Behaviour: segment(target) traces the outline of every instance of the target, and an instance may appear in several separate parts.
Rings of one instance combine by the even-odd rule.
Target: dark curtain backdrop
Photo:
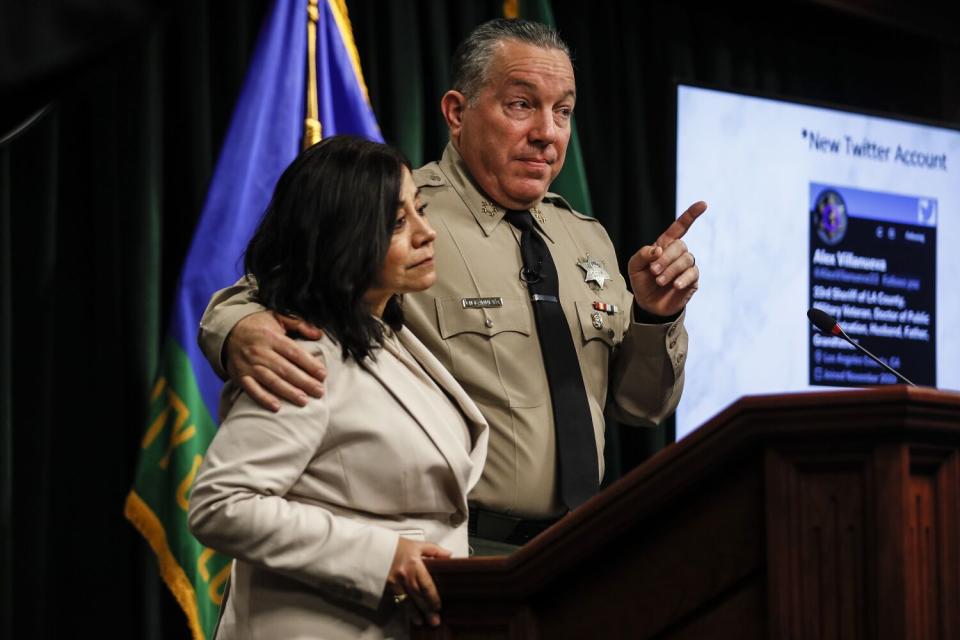
[[[30,127],[0,147],[0,262],[3,266],[0,294],[0,374],[2,470],[2,638],[52,638],[85,636],[156,639],[186,637],[185,619],[158,580],[154,558],[122,514],[124,499],[132,481],[158,349],[172,293],[261,20],[263,3],[181,2],[144,20],[97,20],[104,3],[86,3],[91,31],[64,36],[64,56],[44,52],[45,83],[35,83],[14,95],[42,94],[49,102],[48,110]],[[36,41],[23,41],[27,54]],[[25,31],[40,28],[28,21]]]
[[[124,3],[74,0],[66,17],[60,3],[44,0],[24,8],[0,7],[0,396],[0,637],[49,638],[88,632],[119,637],[186,638],[184,619],[160,585],[146,546],[122,517],[123,500],[132,479],[157,352],[172,293],[265,7],[263,2]],[[688,2],[586,2],[553,0],[557,25],[574,49],[578,74],[577,117],[595,212],[608,228],[622,259],[657,236],[673,217],[673,82],[683,80],[960,123],[958,41],[944,25],[957,16],[917,10],[910,3],[860,3],[787,1],[774,9]],[[436,106],[445,89],[452,47],[477,23],[500,13],[501,1],[449,2],[441,0],[347,0],[372,100],[386,139],[401,146],[416,164],[438,157],[447,137]],[[670,438],[668,432],[624,429],[614,473],[631,468]],[[32,114],[34,121],[9,137]]]

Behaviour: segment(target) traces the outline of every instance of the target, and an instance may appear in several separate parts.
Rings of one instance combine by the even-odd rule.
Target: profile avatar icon
[[[817,197],[814,210],[812,212],[813,224],[820,239],[827,245],[836,245],[844,238],[848,222],[845,202],[840,194],[833,190],[825,190]]]

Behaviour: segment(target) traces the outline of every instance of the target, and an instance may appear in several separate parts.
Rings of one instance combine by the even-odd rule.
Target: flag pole
[[[320,141],[322,137],[322,128],[319,117],[316,64],[316,39],[319,16],[318,0],[308,0],[307,43],[307,79],[306,102],[306,116],[304,124],[304,136],[301,148],[305,149]]]

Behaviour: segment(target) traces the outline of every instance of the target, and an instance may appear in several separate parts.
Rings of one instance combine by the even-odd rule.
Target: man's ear
[[[441,100],[441,110],[450,131],[451,138],[455,141],[458,141],[462,125],[464,112],[467,107],[467,99],[461,92],[454,90],[450,90],[444,94]]]

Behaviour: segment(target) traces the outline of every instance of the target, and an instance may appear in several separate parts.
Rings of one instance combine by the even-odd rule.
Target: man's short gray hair
[[[570,49],[555,29],[541,23],[518,19],[505,19],[501,18],[489,21],[475,28],[457,48],[453,56],[452,71],[453,80],[452,88],[465,95],[471,103],[475,101],[480,91],[489,80],[488,71],[497,46],[501,42],[509,40],[531,45],[545,49],[555,49],[563,52],[567,57],[572,59]]]

